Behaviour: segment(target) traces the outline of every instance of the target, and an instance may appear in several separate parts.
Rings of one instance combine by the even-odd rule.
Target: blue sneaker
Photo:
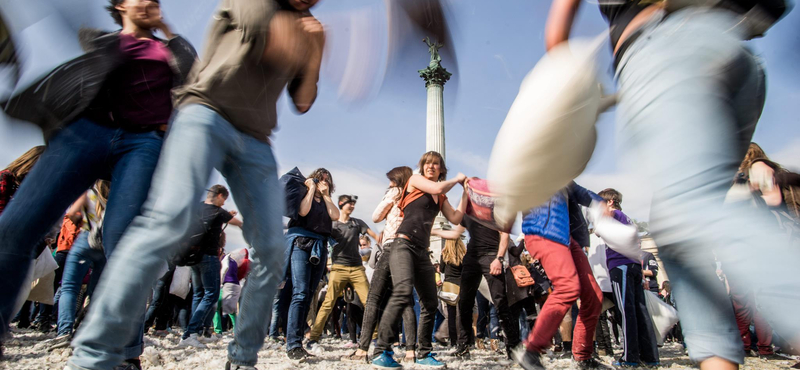
[[[393,358],[394,352],[390,351],[383,351],[382,353],[372,359],[372,367],[379,369],[399,369],[403,367]]]
[[[612,366],[617,367],[637,367],[641,364],[635,362],[631,362],[623,361],[620,359],[618,360],[617,360],[612,363]]]
[[[438,360],[433,356],[437,355],[434,353],[430,353],[422,358],[417,359],[415,363],[420,366],[432,368],[445,368],[446,366],[444,363]]]
[[[654,362],[643,362],[644,365],[648,367],[659,367],[660,365],[660,361],[656,361]]]

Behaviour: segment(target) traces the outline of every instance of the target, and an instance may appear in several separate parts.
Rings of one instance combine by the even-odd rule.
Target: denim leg
[[[268,315],[279,283],[283,278],[285,268],[283,259],[273,257],[282,254],[285,249],[282,221],[283,201],[282,190],[278,182],[277,165],[270,145],[242,133],[241,138],[222,170],[231,190],[232,196],[240,201],[237,205],[244,221],[242,228],[243,235],[248,244],[252,247],[250,271],[241,293],[237,324],[234,331],[234,339],[229,345],[229,356],[233,364],[248,365],[255,365],[258,351],[263,345],[269,325]]]
[[[79,234],[74,243],[69,253],[64,266],[64,273],[62,277],[62,292],[58,315],[58,335],[68,335],[72,333],[74,324],[77,306],[77,297],[80,291],[83,279],[92,265],[91,252],[88,243],[88,232],[83,231]]]
[[[690,358],[699,361],[715,356],[739,363],[743,361],[741,342],[729,299],[714,277],[711,256],[714,249],[729,276],[742,276],[748,287],[760,292],[760,310],[778,327],[793,335],[800,332],[800,317],[794,312],[800,301],[798,282],[791,274],[800,262],[800,250],[789,246],[765,210],[752,208],[749,204],[723,204],[726,193],[749,144],[764,102],[764,79],[760,65],[731,30],[737,20],[726,11],[689,8],[673,13],[658,24],[649,26],[622,58],[619,69],[620,101],[618,108],[619,125],[635,153],[625,157],[638,159],[654,189],[650,226],[666,269],[677,280],[672,283]]]
[[[208,108],[198,105],[188,105],[177,111],[164,145],[147,200],[142,208],[142,214],[134,219],[117,246],[107,268],[112,272],[102,275],[94,303],[81,330],[77,334],[74,342],[75,350],[69,364],[77,368],[98,369],[111,368],[124,360],[123,348],[136,329],[142,324],[148,292],[159,277],[164,261],[173,254],[181,239],[187,234],[213,168],[220,167],[226,156],[227,147],[238,132],[216,113]]]
[[[112,131],[82,118],[68,125],[51,139],[47,148],[15,194],[14,198],[5,209],[0,217],[0,270],[3,274],[5,288],[0,294],[0,335],[4,334],[12,317],[19,290],[28,273],[34,247],[63,215],[64,210],[85,191],[89,188],[96,179],[102,176],[102,169],[108,155],[108,144],[111,138]]]
[[[194,301],[196,304],[186,332],[183,335],[183,339],[187,338],[192,334],[197,334],[201,333],[207,321],[208,317],[212,314],[219,296],[220,284],[220,275],[221,265],[217,256],[208,255],[204,255],[201,263],[192,267],[193,275],[193,282],[200,282],[200,284],[196,284]]]
[[[286,326],[289,306],[291,302],[292,292],[292,286],[290,278],[288,278],[283,287],[277,292],[273,301],[272,316],[270,326],[270,337],[277,338],[280,336],[280,329],[283,328],[284,335],[286,335],[287,330]]]
[[[312,272],[312,266],[309,261],[310,253],[293,247],[290,260],[291,264],[292,295],[288,313],[286,339],[287,347],[287,351],[302,346],[303,332],[306,317],[313,292],[310,283]]]
[[[190,267],[191,273],[192,297],[191,311],[190,320],[188,325],[191,326],[191,319],[194,318],[194,314],[197,310],[199,305],[202,300],[204,293],[203,275],[205,268],[205,260],[195,265]],[[189,327],[187,327],[188,332]]]

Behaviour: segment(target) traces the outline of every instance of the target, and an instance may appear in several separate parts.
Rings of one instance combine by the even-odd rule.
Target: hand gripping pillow
[[[494,210],[498,224],[512,223],[518,212],[530,209],[546,202],[555,193],[581,174],[592,155],[596,140],[596,131],[594,126],[601,108],[601,89],[596,74],[595,56],[600,42],[559,44],[544,56],[522,82],[520,89],[497,136],[490,159],[487,178],[493,193],[499,195]]]

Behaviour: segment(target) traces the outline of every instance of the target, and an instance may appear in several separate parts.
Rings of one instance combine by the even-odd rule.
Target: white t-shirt
[[[602,292],[612,292],[611,282],[610,280],[609,273],[606,261],[606,246],[602,239],[593,234],[590,234],[590,245],[588,255],[588,259],[592,269],[595,278]]]

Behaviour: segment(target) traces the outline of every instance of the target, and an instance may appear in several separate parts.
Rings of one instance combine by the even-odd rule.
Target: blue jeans
[[[58,314],[58,335],[68,335],[72,334],[77,307],[77,300],[84,278],[91,267],[92,273],[86,293],[86,297],[90,297],[95,288],[106,263],[106,258],[103,251],[90,248],[88,241],[89,232],[83,230],[76,239],[68,255],[64,268],[62,280],[61,297]]]
[[[220,293],[220,276],[221,264],[218,256],[208,255],[204,255],[200,263],[191,267],[192,273],[192,282],[194,294],[192,305],[192,315],[187,328],[183,335],[184,340],[193,334],[201,333],[206,326],[209,317],[213,317],[213,313],[216,308]]]
[[[322,248],[319,264],[314,265],[309,262],[311,255],[311,251],[304,251],[293,245],[290,259],[291,267],[290,274],[292,285],[292,294],[288,312],[286,341],[287,347],[287,351],[298,347],[302,347],[302,340],[304,336],[304,330],[306,326],[306,318],[310,309],[310,303],[320,281],[325,272],[327,264],[327,248]]]
[[[758,292],[759,309],[777,330],[783,329],[796,339],[800,329],[800,317],[795,313],[800,301],[800,283],[793,275],[800,261],[800,249],[792,248],[766,210],[754,208],[748,204],[724,204],[724,199],[747,149],[764,104],[764,75],[760,63],[743,45],[735,27],[738,20],[729,12],[718,9],[686,8],[644,25],[642,34],[621,57],[617,73],[620,97],[617,113],[622,144],[634,151],[624,157],[637,159],[643,177],[649,180],[654,191],[650,220],[650,227],[671,281],[690,358],[698,362],[714,356],[743,364],[743,350],[730,299],[715,275],[714,252],[728,276],[740,277],[752,290]]]
[[[137,214],[146,197],[162,144],[162,135],[156,132],[134,133],[118,128],[103,126],[86,119],[78,119],[59,131],[49,142],[47,148],[16,193],[14,198],[0,216],[0,266],[7,289],[0,291],[0,330],[4,333],[7,329],[17,294],[29,267],[34,247],[63,216],[63,212],[98,179],[112,180],[105,219],[103,240],[106,256],[113,252],[123,231]],[[141,354],[141,338],[137,351]]]
[[[99,283],[92,307],[82,328],[77,334],[73,343],[75,350],[68,364],[75,369],[109,369],[124,359],[121,350],[126,340],[136,329],[137,323],[131,321],[144,315],[146,300],[167,258],[172,256],[189,229],[200,205],[199,200],[206,194],[207,181],[216,167],[226,178],[244,221],[242,229],[245,240],[253,249],[250,272],[240,299],[240,318],[237,322],[234,339],[228,346],[229,358],[234,364],[253,366],[257,361],[257,352],[262,347],[267,331],[268,317],[277,284],[283,277],[282,254],[284,247],[282,224],[283,196],[278,180],[276,163],[270,145],[239,131],[214,111],[201,105],[189,105],[181,108],[174,117],[153,180],[152,187],[140,215],[135,218],[121,240],[117,249]]]
[[[286,281],[284,287],[277,292],[273,302],[271,322],[270,323],[269,336],[273,338],[278,338],[282,327],[285,335],[288,311],[291,300],[292,286],[291,281]]]

